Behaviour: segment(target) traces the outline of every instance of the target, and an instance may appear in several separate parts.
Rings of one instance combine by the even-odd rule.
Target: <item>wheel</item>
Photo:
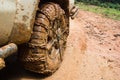
[[[63,59],[64,51],[66,47],[66,43],[69,32],[68,21],[68,19],[66,18],[64,10],[57,4],[49,2],[41,6],[37,13],[35,22],[35,26],[34,26],[32,35],[30,40],[29,43],[24,45],[24,49],[20,50],[19,58],[23,65],[24,65],[25,69],[38,73],[46,74],[50,74],[56,71],[59,67]]]

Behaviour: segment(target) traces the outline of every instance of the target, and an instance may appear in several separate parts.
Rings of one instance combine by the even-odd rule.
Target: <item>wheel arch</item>
[[[69,5],[71,0],[40,0],[41,5],[43,3],[49,2],[53,2],[59,4],[61,7],[65,12],[67,17],[69,17]]]

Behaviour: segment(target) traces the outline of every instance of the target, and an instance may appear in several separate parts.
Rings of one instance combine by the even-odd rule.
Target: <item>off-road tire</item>
[[[38,11],[36,16],[35,25],[33,29],[33,32],[30,40],[29,43],[24,45],[24,49],[20,50],[19,58],[23,65],[24,65],[25,69],[38,73],[46,74],[50,74],[56,71],[59,67],[63,59],[63,56],[66,45],[67,37],[69,33],[69,28],[67,24],[68,24],[68,19],[66,18],[64,10],[57,4],[49,2],[41,6]]]

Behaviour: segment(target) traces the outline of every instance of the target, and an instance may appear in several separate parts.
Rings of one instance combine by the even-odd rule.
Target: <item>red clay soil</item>
[[[10,79],[15,80],[120,80],[120,21],[117,21],[105,18],[90,12],[80,10],[76,20],[71,20],[70,27],[70,34],[68,39],[67,48],[65,52],[64,60],[63,61],[61,66],[59,70],[53,74],[53,75],[46,78],[42,78],[41,76],[32,74],[33,73],[29,73],[21,69],[15,65],[14,64],[14,68],[11,66],[5,70],[5,69],[0,72],[0,80]],[[2,76],[6,76],[6,78],[4,77]]]

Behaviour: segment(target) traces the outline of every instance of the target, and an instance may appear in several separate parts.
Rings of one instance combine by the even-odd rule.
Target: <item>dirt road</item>
[[[65,52],[64,60],[59,70],[53,74],[53,75],[46,78],[37,74],[33,74],[22,69],[21,70],[21,66],[17,63],[18,62],[13,60],[16,60],[12,58],[12,63],[8,62],[8,67],[0,71],[0,80],[120,80],[120,21],[112,21],[114,20],[104,18],[99,15],[85,11],[80,10],[78,17],[76,20],[71,20],[70,29],[70,34],[68,39],[67,48]]]

